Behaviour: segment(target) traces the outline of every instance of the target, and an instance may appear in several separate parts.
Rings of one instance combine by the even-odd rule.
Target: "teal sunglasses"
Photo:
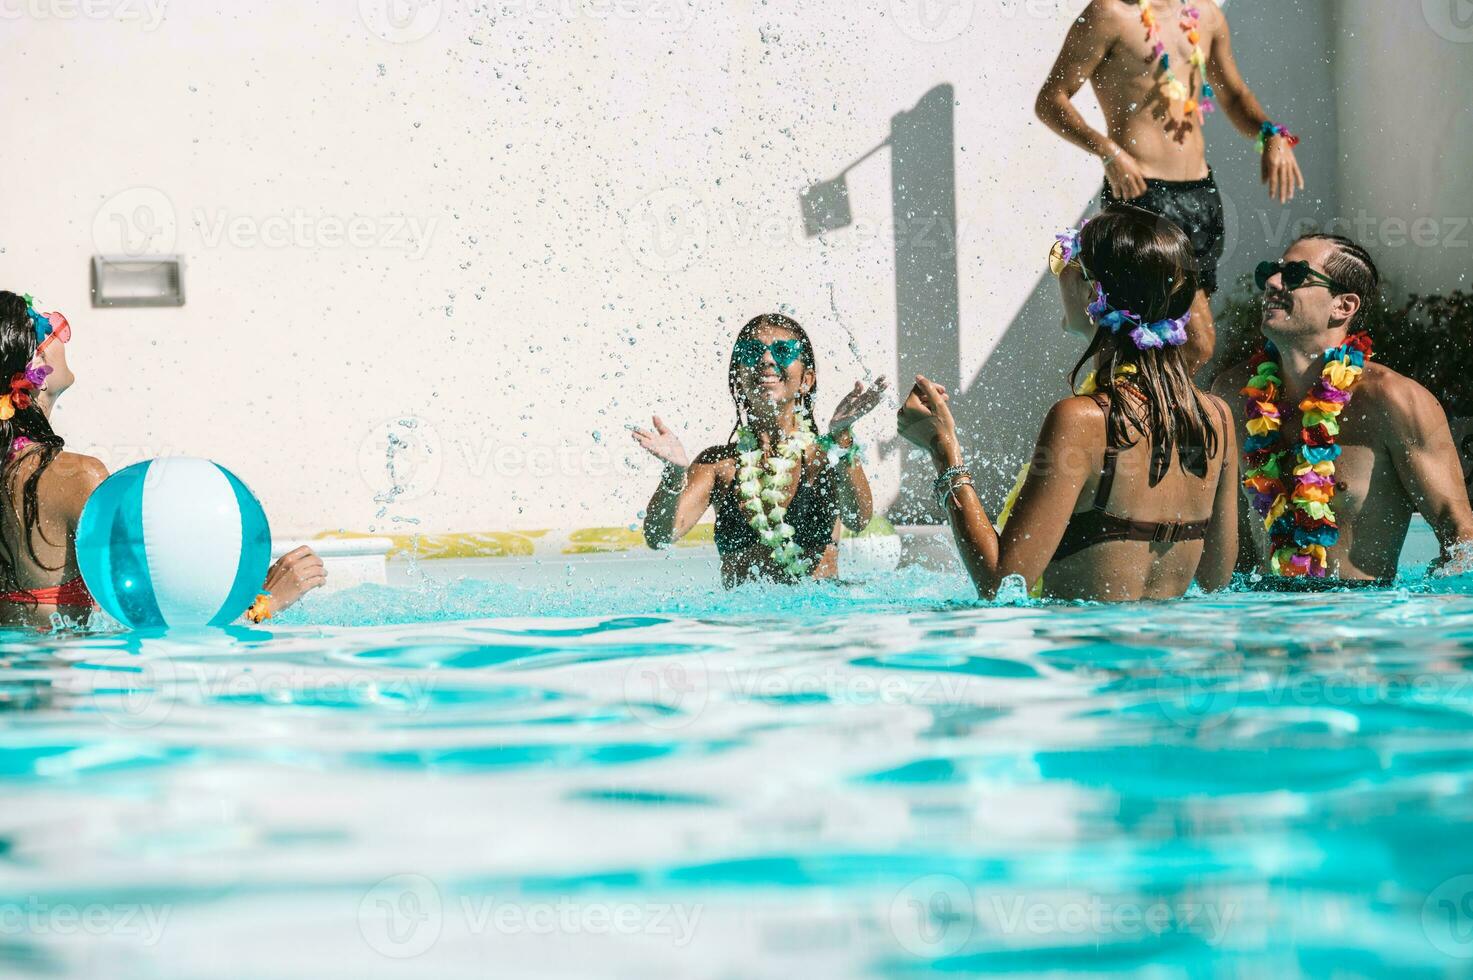
[[[756,368],[761,364],[766,354],[770,353],[775,364],[780,372],[785,372],[790,365],[802,357],[802,343],[797,340],[785,339],[774,341],[770,346],[754,338],[745,338],[738,341],[734,348],[734,358],[739,365],[749,368]]]

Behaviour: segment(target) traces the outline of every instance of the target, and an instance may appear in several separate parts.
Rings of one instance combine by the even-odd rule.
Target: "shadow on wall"
[[[955,93],[951,85],[940,85],[925,94],[914,107],[894,115],[888,140],[850,164],[839,176],[806,189],[800,198],[809,237],[847,226],[853,221],[846,181],[848,172],[884,147],[890,147],[896,282],[897,395],[904,396],[910,378],[921,373],[951,390],[953,405],[965,446],[986,445],[987,453],[972,466],[985,502],[993,514],[1012,483],[1019,464],[1031,452],[1040,419],[1064,391],[1056,286],[1050,276],[1039,283],[980,371],[964,388],[960,350],[954,118]],[[944,519],[929,492],[935,473],[929,461],[897,437],[881,444],[883,454],[902,453],[901,491],[888,509],[888,518],[898,523],[939,523]]]
[[[1054,402],[1068,394],[1067,375],[1084,349],[1083,339],[1062,336],[1057,285],[1045,272],[978,372],[963,385],[960,349],[953,86],[943,84],[926,93],[914,106],[893,116],[889,137],[834,178],[807,189],[800,197],[807,235],[816,236],[852,223],[846,176],[852,168],[888,145],[892,153],[891,186],[895,235],[897,384],[903,397],[909,379],[919,372],[947,386],[984,506],[994,516],[1033,447],[1043,417]],[[1261,182],[1253,143],[1236,132],[1222,114],[1211,119],[1207,150],[1223,194],[1227,239],[1219,280],[1226,289],[1263,257],[1277,257],[1309,219],[1324,223],[1334,218],[1337,129],[1333,108],[1333,0],[1287,0],[1292,18],[1277,4],[1271,10],[1234,4],[1229,8],[1240,69],[1271,116],[1282,120],[1305,139],[1299,154],[1308,189],[1286,209],[1270,202]],[[896,523],[938,523],[943,519],[929,492],[934,469],[899,439],[881,446],[883,454],[902,452],[902,489],[887,511]],[[1073,214],[1056,216],[1059,229],[1098,210],[1097,192]],[[1015,244],[1038,249],[1041,268],[1049,241]]]

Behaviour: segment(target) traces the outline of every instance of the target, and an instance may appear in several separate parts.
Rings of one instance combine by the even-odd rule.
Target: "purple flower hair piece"
[[[39,388],[43,385],[46,379],[54,370],[51,366],[43,364],[34,364],[27,367],[24,374],[27,381]]]
[[[1102,284],[1095,281],[1095,298],[1088,308],[1089,315],[1101,326],[1117,334],[1128,325],[1133,325],[1129,335],[1136,347],[1141,350],[1183,346],[1187,340],[1187,327],[1191,318],[1190,311],[1179,318],[1163,320],[1148,324],[1130,310],[1115,310],[1110,305]]]

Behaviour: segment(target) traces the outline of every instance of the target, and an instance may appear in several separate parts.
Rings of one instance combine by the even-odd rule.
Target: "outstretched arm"
[[[1235,127],[1246,136],[1256,140],[1265,124],[1270,118],[1244,79],[1235,61],[1228,22],[1216,4],[1204,1],[1203,6],[1212,18],[1210,50],[1205,74],[1214,89],[1217,103]],[[1292,147],[1287,139],[1277,136],[1268,140],[1262,163],[1262,180],[1269,188],[1270,197],[1282,204],[1292,199],[1296,191],[1305,189],[1304,179]]]
[[[856,457],[852,466],[841,463],[828,470],[835,482],[841,521],[851,530],[857,532],[868,526],[873,515],[872,493],[860,460]],[[885,396],[889,384],[882,375],[871,386],[857,381],[854,388],[842,399],[835,412],[829,428],[829,436],[834,439],[840,449],[849,450],[854,444],[853,425],[875,408]]]
[[[980,595],[991,598],[1006,577],[1021,574],[1031,588],[1045,571],[1063,535],[1089,468],[1079,463],[1086,450],[1080,441],[1091,412],[1097,424],[1103,415],[1089,398],[1070,398],[1054,406],[1044,424],[1028,476],[1001,540],[994,530],[973,487],[954,483],[944,500],[960,555]],[[900,416],[901,435],[929,449],[940,474],[963,464],[945,390],[920,377]]]
[[[1386,400],[1390,410],[1390,424],[1386,430],[1388,448],[1403,486],[1419,511],[1436,533],[1442,549],[1439,566],[1454,558],[1453,548],[1473,549],[1473,514],[1463,477],[1461,462],[1442,406],[1425,387],[1404,378],[1394,396]],[[1473,554],[1465,554],[1461,558],[1473,558]]]

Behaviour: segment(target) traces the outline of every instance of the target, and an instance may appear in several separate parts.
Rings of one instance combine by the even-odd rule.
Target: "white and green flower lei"
[[[762,543],[770,549],[777,564],[793,577],[800,577],[809,570],[811,563],[801,556],[801,549],[794,539],[796,530],[785,521],[787,492],[798,468],[802,466],[808,449],[819,442],[807,413],[800,408],[795,410],[797,429],[779,444],[774,455],[765,459],[759,442],[749,427],[741,426],[737,433],[739,461],[737,489],[750,526],[757,532]]]

